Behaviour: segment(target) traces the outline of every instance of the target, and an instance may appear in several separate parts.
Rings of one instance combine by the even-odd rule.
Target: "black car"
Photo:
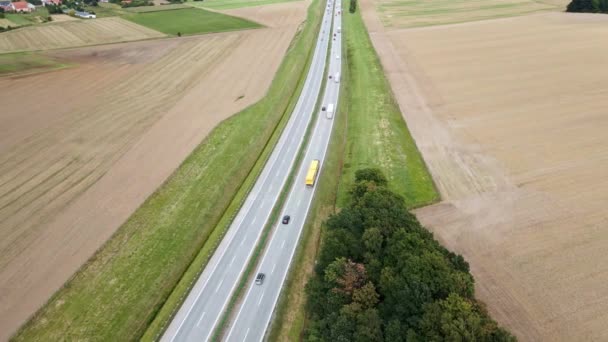
[[[288,224],[290,220],[290,216],[289,215],[285,215],[282,220],[283,225],[284,224]]]
[[[258,285],[262,285],[263,282],[265,278],[265,274],[263,273],[258,273],[257,278],[256,276],[255,283]]]

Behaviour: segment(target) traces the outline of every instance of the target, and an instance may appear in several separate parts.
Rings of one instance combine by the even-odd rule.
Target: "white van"
[[[334,77],[334,79],[335,83],[339,83],[340,81],[340,72],[337,72]]]
[[[326,115],[327,119],[332,119],[333,117],[334,108],[334,104],[328,104],[326,110]]]

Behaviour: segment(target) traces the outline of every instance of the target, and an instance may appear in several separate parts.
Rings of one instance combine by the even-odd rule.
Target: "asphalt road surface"
[[[324,76],[333,12],[326,7],[310,68],[301,94],[294,110],[277,144],[254,186],[207,266],[195,284],[162,337],[160,341],[206,341],[211,338],[249,260],[262,234],[263,230],[292,169],[307,128],[311,121]]]
[[[285,204],[281,217],[288,214],[291,218],[289,224],[284,225],[279,221],[261,260],[255,274],[264,273],[265,278],[261,286],[252,281],[249,285],[245,296],[237,309],[237,313],[226,335],[226,340],[230,342],[245,341],[260,341],[264,338],[295,252],[313,197],[316,186],[312,187],[305,186],[305,178],[312,160],[316,159],[320,161],[322,166],[329,143],[335,115],[330,119],[325,111],[318,112],[318,118],[302,163],[293,182],[289,196]],[[335,33],[330,54],[328,74],[332,76],[327,82],[323,98],[322,105],[328,109],[330,104],[333,104],[335,114],[338,102],[340,81],[335,75],[341,72],[341,33],[337,31],[341,24],[340,0],[336,0],[332,38]]]

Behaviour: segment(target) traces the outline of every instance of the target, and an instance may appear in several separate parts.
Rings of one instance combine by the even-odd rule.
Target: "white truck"
[[[332,119],[333,117],[334,108],[334,104],[328,104],[326,110],[326,115],[327,119]]]
[[[340,81],[340,74],[341,73],[337,72],[334,77],[334,81],[335,83],[339,83]]]

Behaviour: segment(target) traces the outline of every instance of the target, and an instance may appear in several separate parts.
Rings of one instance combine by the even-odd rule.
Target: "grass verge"
[[[39,54],[26,52],[16,53],[0,54],[0,76],[16,74],[21,74],[25,72],[34,72],[54,70],[69,66],[69,64],[62,63],[50,57]]]
[[[370,166],[380,167],[390,179],[399,183],[392,185],[404,196],[409,207],[417,207],[438,200],[439,196],[402,118],[362,20],[358,13],[353,14],[343,11],[343,33],[346,40],[341,79],[341,90],[337,120],[319,184],[300,245],[297,251],[292,270],[289,274],[276,309],[276,318],[271,326],[268,341],[300,341],[306,328],[306,304],[305,286],[313,272],[316,257],[323,235],[323,222],[339,208],[354,177],[354,171],[361,167]],[[383,166],[380,158],[386,154],[392,159],[403,160],[398,166],[390,167]],[[387,136],[380,139],[374,139],[374,133],[379,127],[386,130]],[[390,126],[386,128],[385,121],[390,122]],[[399,144],[398,149],[392,144]]]
[[[246,193],[241,192],[235,197],[238,189],[246,189],[245,178],[258,172],[254,167],[277,127],[301,82],[301,76],[305,71],[310,49],[315,40],[315,28],[320,16],[317,11],[309,11],[307,24],[294,40],[265,98],[219,125],[192,153],[158,190],[146,200],[114,235],[12,338],[16,341],[34,340],[41,341],[66,340],[110,341],[121,340],[153,339],[171,316],[173,308],[180,305],[180,292],[188,291],[189,277],[196,276],[206,263],[205,255],[212,252],[223,234],[222,229],[229,224],[231,212],[235,212]]]
[[[169,35],[187,35],[248,29],[261,27],[260,24],[240,18],[196,8],[188,8],[184,9],[179,9],[163,11],[146,12],[123,15],[124,18],[136,23]]]
[[[369,37],[359,12],[352,14],[345,12],[343,26],[347,49],[347,68],[350,75],[350,80],[347,90],[347,97],[343,105],[348,107],[349,125],[347,135],[348,145],[346,151],[343,172],[338,194],[338,205],[343,206],[348,197],[346,192],[351,188],[356,170],[368,167],[377,167],[387,176],[391,190],[399,194],[405,198],[406,205],[410,208],[432,203],[438,200],[439,196],[432,179],[402,116]]]

